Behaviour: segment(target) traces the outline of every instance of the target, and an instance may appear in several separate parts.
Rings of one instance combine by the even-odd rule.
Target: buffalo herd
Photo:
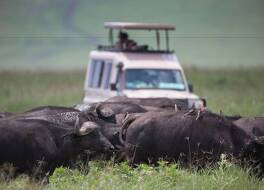
[[[43,106],[20,113],[0,112],[0,166],[9,163],[14,167],[17,174],[24,173],[37,178],[42,178],[51,175],[57,166],[69,166],[80,158],[80,155],[88,154],[89,159],[94,159],[98,156],[104,155],[108,158],[115,157],[117,162],[126,161],[132,166],[136,166],[141,163],[157,164],[160,159],[177,162],[183,165],[190,165],[196,167],[203,167],[217,163],[223,154],[227,155],[242,165],[251,166],[261,175],[264,171],[264,117],[251,117],[229,116],[214,113],[206,109],[189,109],[185,101],[162,98],[142,99],[136,98],[114,97],[102,102],[77,105],[71,107]]]

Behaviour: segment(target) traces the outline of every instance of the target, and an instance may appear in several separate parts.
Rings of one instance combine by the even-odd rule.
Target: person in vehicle
[[[135,50],[137,48],[137,44],[134,40],[130,40],[128,34],[125,32],[120,31],[119,34],[118,39],[119,37],[119,41],[116,43],[116,47],[120,49],[131,50]]]

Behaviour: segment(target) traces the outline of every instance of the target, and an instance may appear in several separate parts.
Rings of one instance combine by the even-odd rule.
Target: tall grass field
[[[0,189],[110,189],[188,189],[264,189],[264,180],[257,178],[250,174],[249,169],[243,168],[229,162],[224,155],[216,168],[207,168],[200,170],[181,168],[175,163],[169,164],[163,161],[156,167],[145,165],[141,165],[136,168],[131,168],[125,163],[121,163],[117,164],[112,161],[91,161],[87,164],[81,165],[81,169],[57,168],[54,173],[50,178],[50,184],[44,185],[34,182],[27,177],[22,175],[14,179],[7,180],[0,175]],[[0,71],[0,111],[21,112],[38,106],[49,105],[55,105],[70,106],[82,102],[83,94],[83,87],[85,75],[84,71],[72,71],[58,72],[54,71],[50,72],[46,71],[39,72],[27,71]],[[251,69],[239,69],[228,70],[220,69],[204,70],[192,68],[185,68],[188,81],[194,85],[194,90],[198,95],[207,99],[209,109],[216,112],[220,110],[229,115],[256,116],[264,116],[264,68],[260,68]]]

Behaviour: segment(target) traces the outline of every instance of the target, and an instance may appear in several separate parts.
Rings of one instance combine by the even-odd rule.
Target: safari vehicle
[[[198,96],[193,93],[192,85],[188,84],[183,70],[174,52],[169,47],[169,31],[175,30],[175,25],[157,24],[137,23],[107,22],[103,26],[109,30],[109,37],[110,45],[99,45],[97,49],[90,52],[84,89],[85,93],[84,99],[84,103],[89,103],[103,101],[114,96],[126,96],[130,98],[151,98],[164,97],[185,100],[189,107],[193,106],[198,107],[202,105],[202,102]],[[148,45],[137,42],[128,38],[128,34],[126,32],[132,30],[141,30],[154,31],[156,34],[157,49],[153,49]],[[160,36],[161,31],[165,33],[165,47],[161,49]],[[115,43],[114,40],[114,32],[119,32],[119,41]]]

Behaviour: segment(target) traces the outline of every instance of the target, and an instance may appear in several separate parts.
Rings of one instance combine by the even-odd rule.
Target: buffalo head
[[[77,118],[75,124],[75,134],[78,139],[79,139],[79,144],[80,148],[84,150],[87,149],[92,151],[101,152],[109,151],[114,149],[114,147],[104,135],[100,132],[100,128],[96,123],[91,121],[87,121],[81,124],[79,122],[79,118]]]

